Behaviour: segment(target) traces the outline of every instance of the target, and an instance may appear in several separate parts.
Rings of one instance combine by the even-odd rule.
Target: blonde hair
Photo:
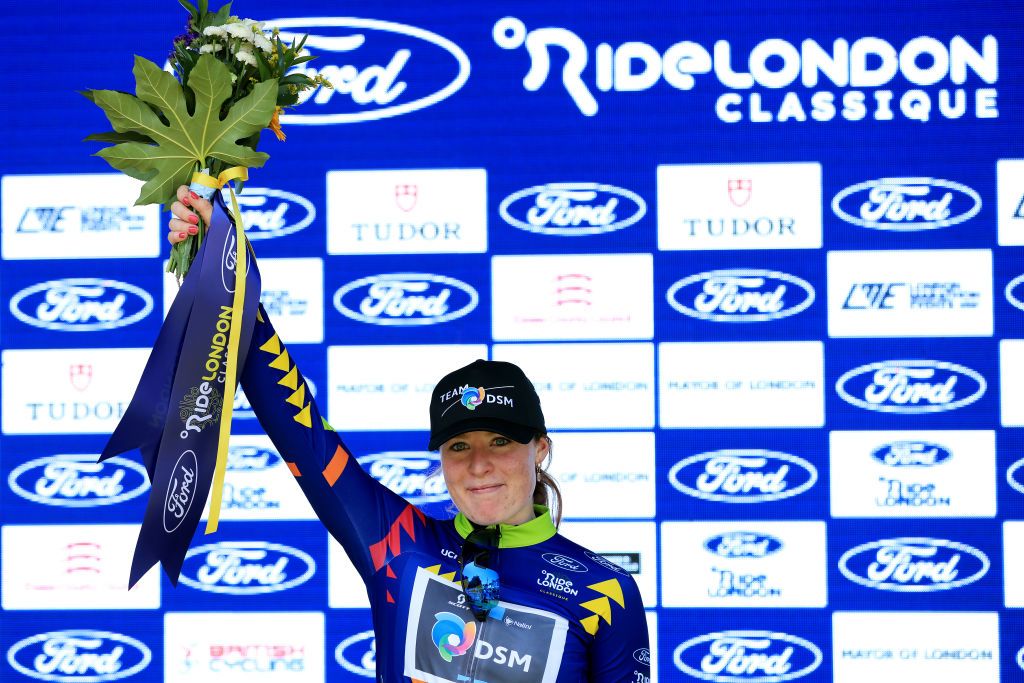
[[[546,440],[548,445],[548,453],[543,464],[536,467],[536,482],[533,497],[533,503],[537,505],[545,505],[549,510],[556,529],[560,525],[562,514],[562,495],[555,479],[547,472],[547,468],[552,458],[553,447],[551,438],[545,433],[539,433],[534,438]]]

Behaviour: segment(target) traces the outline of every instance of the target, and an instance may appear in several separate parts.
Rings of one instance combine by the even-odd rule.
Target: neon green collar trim
[[[512,548],[525,547],[543,542],[555,535],[557,531],[552,522],[548,508],[540,505],[533,505],[537,517],[520,525],[499,524],[500,533],[499,548]],[[455,528],[464,540],[473,530],[473,525],[460,511],[454,520]]]

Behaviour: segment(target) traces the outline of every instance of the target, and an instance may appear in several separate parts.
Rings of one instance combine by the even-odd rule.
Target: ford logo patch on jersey
[[[729,558],[762,558],[777,552],[782,549],[783,543],[777,538],[771,535],[754,532],[734,531],[715,535],[707,539],[704,543],[705,549],[714,554]]]
[[[669,472],[669,482],[680,492],[700,499],[728,503],[757,503],[779,500],[797,495],[809,489],[816,483],[818,476],[816,468],[809,462],[799,457],[779,452],[755,449],[744,449],[707,452],[685,458],[674,465]]]
[[[153,311],[153,300],[150,294],[141,288],[119,281],[95,278],[67,278],[39,283],[20,290],[11,297],[9,304],[10,311],[18,319],[27,324],[48,330],[78,332],[110,330],[125,327],[141,320]]]
[[[269,188],[253,187],[246,185],[243,193],[236,195],[247,237],[253,241],[284,236],[298,232],[312,223],[316,217],[316,210],[312,202],[297,194]]]
[[[1005,291],[1005,295],[1009,303],[1019,309],[1024,311],[1024,273],[1011,280],[1006,286]]]
[[[952,458],[952,454],[950,450],[940,445],[924,441],[903,440],[887,443],[871,451],[871,457],[883,465],[895,467],[929,467],[941,464]]]
[[[969,187],[952,181],[923,177],[900,177],[872,180],[850,186],[838,193],[832,201],[832,209],[840,219],[861,227],[885,230],[910,231],[934,229],[955,225],[971,219],[979,213],[982,203],[980,195]]]
[[[312,577],[316,569],[316,563],[310,555],[293,547],[265,542],[223,542],[191,548],[187,553],[181,571],[180,581],[195,589],[216,593],[238,595],[252,595],[283,591],[304,583]]]
[[[121,457],[113,457],[101,463],[96,462],[97,456],[92,454],[62,454],[37,458],[12,469],[8,479],[9,486],[16,495],[37,503],[63,507],[82,508],[116,504],[136,497],[149,490],[148,474],[141,465]]]
[[[626,189],[598,183],[551,183],[523,189],[510,195],[500,203],[499,212],[502,218],[512,226],[530,232],[548,235],[569,236],[584,236],[621,230],[634,224],[643,218],[647,210],[646,202],[638,195]]]
[[[984,377],[972,369],[951,363],[928,360],[895,360],[879,362],[857,367],[843,374],[836,382],[836,389],[841,398],[852,405],[872,411],[912,414],[928,413],[953,410],[969,405],[982,397],[988,387]]]
[[[823,658],[821,650],[812,642],[786,633],[758,630],[730,630],[705,634],[690,639],[677,646],[673,654],[674,665],[683,673],[697,679],[719,683],[775,683],[797,679],[812,673],[821,665]]]
[[[360,465],[374,478],[382,484],[414,505],[418,505],[449,500],[448,491],[443,477],[440,473],[440,454],[424,451],[387,451],[357,458]]]
[[[541,556],[547,563],[560,569],[578,573],[586,573],[588,569],[586,565],[573,558],[557,553],[546,553]]]
[[[981,551],[968,545],[943,539],[925,538],[893,538],[857,545],[842,555],[839,561],[839,570],[851,581],[870,588],[899,592],[930,592],[957,588],[977,581],[986,574],[990,566],[989,558]]]
[[[667,301],[674,309],[687,316],[717,322],[763,322],[791,316],[806,310],[815,300],[815,291],[809,283],[792,275],[774,271],[751,269],[712,270],[683,278],[672,285],[666,293]]]
[[[147,668],[152,660],[152,654],[149,648],[140,641],[122,634],[96,630],[65,630],[34,635],[14,643],[7,652],[7,661],[15,671],[32,679],[65,683],[101,683],[131,677]]]
[[[367,630],[355,634],[341,641],[335,649],[335,659],[342,668],[356,675],[372,679],[376,677],[376,645],[375,636],[373,630]]]
[[[1013,464],[1007,471],[1006,476],[1008,484],[1020,493],[1024,494],[1024,457]]]
[[[443,323],[465,316],[477,307],[479,299],[477,291],[469,285],[456,279],[439,275],[418,273],[391,273],[371,276],[350,282],[337,290],[334,296],[334,305],[339,312],[349,318],[361,322],[380,325],[397,326],[429,325]]]
[[[281,115],[281,123],[315,125],[370,121],[411,113],[438,103],[457,92],[470,77],[470,61],[464,51],[453,42],[437,34],[418,27],[392,22],[353,17],[327,17],[285,18],[265,21],[266,29],[279,28],[282,41],[288,43],[306,36],[304,48],[317,58],[293,70],[311,77],[321,74],[331,81],[333,89],[320,88],[303,94],[299,101],[304,105],[295,112]]]

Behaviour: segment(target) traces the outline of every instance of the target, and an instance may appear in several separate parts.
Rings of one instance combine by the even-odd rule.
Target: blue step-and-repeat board
[[[263,301],[314,390],[323,412],[374,476],[433,515],[451,515],[436,453],[425,451],[428,393],[441,375],[477,356],[520,363],[537,384],[555,441],[553,469],[565,496],[564,533],[633,573],[648,611],[658,681],[1024,681],[1024,54],[1020,7],[1008,2],[605,2],[375,3],[245,0],[234,11],[308,38],[308,69],[333,81],[283,117],[287,142],[263,136],[270,159],[238,197],[264,278]],[[2,354],[0,679],[53,681],[361,681],[373,677],[375,648],[365,593],[342,552],[330,541],[239,392],[219,533],[196,537],[176,589],[156,569],[127,592],[128,570],[148,492],[146,470],[130,454],[97,466],[95,459],[126,406],[177,285],[163,275],[167,213],[133,205],[139,184],[111,171],[82,137],[108,128],[100,110],[74,92],[92,87],[133,91],[132,54],[161,64],[186,15],[172,0],[117,5],[20,3],[7,9],[3,120],[0,343]]]

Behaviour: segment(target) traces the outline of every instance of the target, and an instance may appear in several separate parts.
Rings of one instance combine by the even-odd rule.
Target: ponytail
[[[548,508],[556,528],[560,525],[562,514],[562,496],[556,480],[545,470],[552,459],[552,439],[545,433],[541,433],[535,438],[547,440],[548,446],[548,455],[542,468],[539,464],[536,469],[536,482],[533,497],[533,504],[542,505]]]

